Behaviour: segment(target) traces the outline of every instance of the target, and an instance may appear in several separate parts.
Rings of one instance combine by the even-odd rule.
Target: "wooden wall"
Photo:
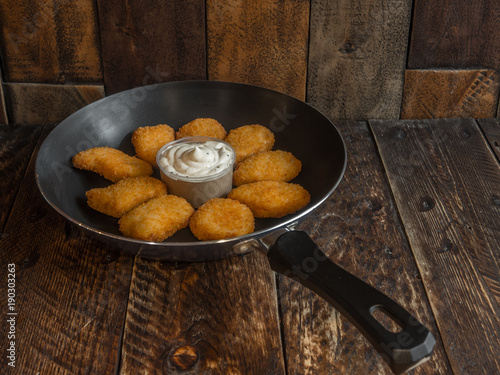
[[[0,123],[56,123],[81,107],[104,96],[134,87],[166,81],[201,79],[235,81],[269,87],[307,101],[333,119],[384,119],[450,117],[498,117],[500,54],[500,6],[499,0],[267,0],[166,0],[155,2],[143,0],[0,0],[0,44],[1,62]]]

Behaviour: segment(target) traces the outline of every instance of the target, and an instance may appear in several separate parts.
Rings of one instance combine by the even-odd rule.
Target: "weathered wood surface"
[[[408,67],[412,69],[451,68],[500,68],[500,36],[498,32],[500,28],[500,2],[493,0],[470,1],[466,0],[415,0],[411,37],[409,51]]]
[[[39,138],[40,126],[4,126],[0,146],[0,172],[9,185],[1,191],[13,191],[23,175],[18,193],[0,195],[3,231],[0,240],[0,264],[16,263],[16,369],[9,372],[7,355],[0,357],[0,367],[5,373],[96,374],[134,373],[349,374],[390,374],[387,366],[355,327],[313,293],[281,275],[276,279],[260,252],[207,263],[179,264],[130,257],[88,238],[57,214],[41,197],[34,180],[34,156],[23,171],[38,138],[38,145],[52,127],[45,127]],[[348,149],[348,166],[344,179],[330,198],[297,227],[308,232],[333,261],[398,301],[427,325],[438,340],[433,358],[410,374],[491,374],[500,372],[497,350],[500,343],[500,294],[499,279],[500,219],[500,163],[493,153],[499,125],[496,119],[480,120],[482,132],[473,120],[370,121],[371,131],[365,123],[338,123]],[[9,325],[5,314],[0,327],[0,346],[7,349]],[[0,303],[8,307],[7,292],[1,292]],[[0,267],[0,278],[7,280],[8,267]]]
[[[469,119],[457,120],[370,121],[385,166],[398,208],[410,242],[452,368],[456,374],[492,374],[500,372],[500,358],[497,351],[500,346],[500,202],[499,198],[500,172],[499,164],[475,122]]]
[[[15,198],[22,180],[26,171],[27,166],[38,138],[41,128],[40,126],[32,125],[5,125],[0,128],[0,169],[2,177],[0,180],[0,189],[1,193],[0,204],[0,238],[3,238],[3,228],[10,212]]]
[[[8,0],[0,0],[0,22],[2,29],[0,36],[0,47],[2,51],[2,63],[5,82],[69,83],[97,83],[102,82],[102,73],[96,9],[95,1],[89,0],[79,0],[65,1],[61,0],[35,1],[22,0],[13,2]]]
[[[214,262],[175,265],[175,264],[138,258],[135,263],[124,335],[121,369],[121,374],[150,373],[189,374],[285,374],[285,366],[282,352],[274,276],[265,257],[259,253],[252,253],[247,255]]]
[[[119,254],[116,250],[103,246],[89,239],[69,224],[45,202],[38,191],[35,181],[34,166],[35,158],[32,158],[0,241],[0,276],[5,282],[0,295],[0,302],[4,309],[4,316],[0,325],[0,346],[6,351],[0,358],[1,373],[34,374],[114,374],[118,361],[121,335],[126,309],[133,259]],[[15,263],[15,316],[7,316],[7,264]],[[7,350],[14,340],[16,353],[15,370],[8,366]],[[15,317],[15,339],[8,339],[10,324],[6,320]],[[1,170],[9,175],[16,174],[11,169]]]
[[[492,149],[500,161],[500,124],[499,119],[479,119],[478,122],[482,130]]]
[[[213,80],[232,81],[262,86],[286,93],[301,99],[305,99],[309,26],[309,0],[301,0],[249,1],[207,0],[208,79]]]
[[[457,117],[488,118],[496,116],[500,84],[500,73],[496,70],[406,70],[401,118],[406,119],[457,118]]]
[[[309,57],[307,101],[333,119],[359,120],[373,118],[399,118],[403,85],[403,79],[409,30],[412,1],[408,0],[385,2],[380,0],[367,2],[342,0],[343,1],[313,0],[311,6],[311,33],[309,45]]]
[[[104,97],[104,90],[102,86],[91,86],[79,85],[77,86],[65,85],[32,84],[18,83],[4,85],[7,98],[7,105],[12,123],[33,124],[53,124],[61,121],[79,109],[95,101]]]
[[[427,326],[438,340],[432,359],[415,370],[413,374],[449,374],[450,370],[425,293],[421,278],[397,214],[371,134],[365,122],[339,124],[348,149],[348,160],[347,169],[343,179],[333,195],[298,227],[308,232],[321,249],[336,263],[397,301]],[[280,277],[278,282],[279,300],[288,374],[392,374],[391,370],[359,331],[333,308],[314,293],[285,277]]]
[[[105,0],[97,0],[102,48],[102,61],[104,73],[104,81],[107,95],[135,87],[159,83],[166,81],[197,79],[206,79],[205,6],[204,1],[194,0],[177,1],[171,0],[152,3],[147,1]]]

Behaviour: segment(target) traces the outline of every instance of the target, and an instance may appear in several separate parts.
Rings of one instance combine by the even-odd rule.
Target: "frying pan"
[[[430,358],[435,342],[433,335],[406,310],[383,294],[330,261],[305,232],[293,230],[293,226],[330,196],[342,178],[346,165],[346,150],[342,137],[334,125],[321,113],[302,101],[278,92],[255,86],[234,83],[210,81],[182,81],[140,87],[109,96],[79,110],[60,123],[49,135],[41,146],[36,162],[36,179],[40,191],[49,204],[64,217],[101,241],[118,247],[125,252],[151,258],[184,262],[207,261],[236,255],[257,249],[267,256],[273,270],[295,279],[321,296],[351,321],[381,354],[395,373],[403,373]],[[302,161],[302,171],[294,181],[307,189],[311,195],[311,203],[300,211],[279,219],[257,219],[255,233],[220,241],[198,241],[186,228],[160,244],[123,237],[118,230],[117,220],[90,209],[86,204],[85,192],[91,188],[108,186],[110,182],[95,173],[78,170],[72,167],[71,158],[78,152],[91,147],[106,146],[117,148],[129,154],[134,154],[131,138],[132,132],[138,127],[166,123],[175,129],[198,117],[216,118],[227,130],[247,124],[262,124],[274,132],[276,141],[274,148],[289,151]],[[386,330],[372,314],[377,309],[396,322],[400,329],[397,333]]]

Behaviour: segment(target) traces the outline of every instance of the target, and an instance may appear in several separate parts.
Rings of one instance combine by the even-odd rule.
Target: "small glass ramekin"
[[[224,197],[232,190],[233,170],[236,158],[234,149],[228,143],[216,138],[206,137],[186,137],[166,144],[159,150],[156,156],[156,161],[159,168],[162,181],[166,183],[168,193],[185,198],[194,208],[197,208],[210,199]],[[171,173],[163,168],[160,161],[166,151],[170,148],[181,143],[201,143],[211,141],[223,144],[231,153],[231,163],[224,169],[216,173],[206,176],[192,177],[182,176]]]

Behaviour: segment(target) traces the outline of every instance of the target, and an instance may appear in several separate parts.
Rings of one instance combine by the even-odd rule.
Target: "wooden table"
[[[0,373],[25,374],[391,374],[389,368],[359,332],[333,308],[298,283],[272,272],[264,256],[258,252],[214,262],[183,264],[135,258],[91,239],[53,210],[42,198],[35,183],[34,166],[37,150],[52,126],[18,126],[0,127],[1,208],[0,213],[1,346]],[[500,151],[500,126],[497,120],[446,119],[337,123],[348,149],[348,167],[344,178],[332,197],[298,226],[308,232],[333,261],[402,304],[430,329],[438,341],[432,359],[411,372],[417,374],[500,374]]]

